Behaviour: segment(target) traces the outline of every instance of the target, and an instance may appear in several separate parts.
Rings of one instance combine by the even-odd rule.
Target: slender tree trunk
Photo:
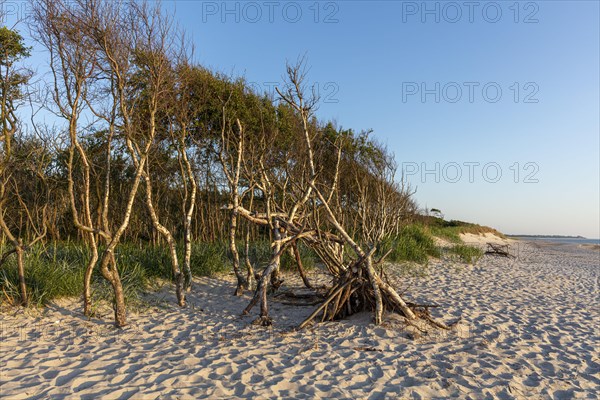
[[[99,257],[98,253],[98,249],[96,243],[92,247],[92,254],[90,259],[86,267],[84,278],[84,315],[89,318],[92,314],[92,305],[91,284],[94,267],[97,262]]]
[[[237,201],[234,201],[234,207],[231,211],[230,217],[229,232],[229,245],[232,256],[233,269],[237,279],[237,284],[235,294],[237,296],[241,296],[248,287],[247,280],[241,272],[240,267],[240,262],[239,255],[235,241],[236,237],[237,227]]]
[[[247,281],[247,286],[249,290],[252,290],[254,285],[254,269],[251,262],[250,257],[250,225],[248,222],[246,225],[245,243],[244,252],[245,263],[247,271],[246,279]]]
[[[191,269],[192,233],[192,220],[196,207],[196,198],[198,189],[193,169],[186,152],[185,139],[187,129],[183,129],[183,137],[179,142],[180,150],[180,157],[183,162],[182,175],[187,175],[187,179],[191,188],[191,194],[188,190],[186,184],[186,195],[183,205],[186,212],[184,222],[184,249],[183,268],[185,276],[184,283],[184,287],[186,291],[191,291],[191,287],[193,278]],[[189,192],[189,202],[187,199]]]
[[[161,223],[153,203],[152,192],[152,188],[149,165],[147,161],[145,176],[144,175],[146,186],[146,203],[152,222],[152,224],[158,235],[162,236],[166,239],[169,249],[171,261],[172,271],[176,286],[176,295],[179,307],[185,307],[186,304],[184,282],[184,276],[179,266],[178,255],[177,256],[176,242],[170,231],[163,225]]]
[[[272,247],[272,257],[269,264],[263,273],[259,282],[253,298],[246,308],[243,312],[244,315],[248,314],[253,307],[260,301],[261,310],[260,312],[260,316],[254,323],[265,326],[268,326],[272,324],[272,320],[268,314],[267,290],[272,273],[279,268],[280,263],[281,235],[278,222],[274,222],[272,229],[273,238]]]
[[[284,280],[280,278],[280,258],[279,256],[277,262],[273,270],[270,275],[271,285],[275,291],[280,287]],[[281,231],[277,228],[277,235],[275,235],[275,231],[273,230],[274,249],[276,246],[278,253],[280,249],[280,242],[282,238]],[[275,252],[272,254],[276,254]]]
[[[104,278],[108,280],[112,286],[114,295],[113,306],[116,326],[120,328],[127,325],[127,320],[125,300],[122,284],[120,279],[112,246],[110,244],[103,254],[101,264],[101,272]]]
[[[183,268],[185,276],[183,286],[186,291],[191,291],[192,282],[193,278],[191,268],[192,236],[192,219],[195,207],[195,201],[197,188],[196,188],[195,181],[192,186],[192,191],[191,198],[184,222],[184,249]],[[192,173],[189,177],[192,181],[195,179]]]
[[[179,266],[178,257],[176,247],[176,243],[172,235],[169,232],[166,236],[170,252],[172,267],[176,284],[176,295],[179,307],[185,307],[186,303],[185,295],[184,276]]]
[[[25,278],[24,257],[24,251],[22,247],[21,243],[15,247],[17,258],[17,262],[19,279],[21,298],[21,304],[26,307],[28,304],[28,297]]]
[[[186,219],[185,233],[184,242],[184,273],[185,271],[184,287],[187,292],[190,292],[192,284],[193,278],[191,268],[191,254],[192,250],[191,229],[191,216],[187,216]]]
[[[293,252],[298,268],[298,270],[300,274],[304,284],[307,288],[312,288],[312,286],[305,273],[301,259],[300,254],[297,243],[293,243],[295,244],[291,247],[293,248]]]

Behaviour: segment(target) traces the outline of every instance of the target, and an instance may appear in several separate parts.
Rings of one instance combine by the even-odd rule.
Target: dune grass
[[[447,221],[437,217],[426,216],[421,219],[420,223],[430,231],[432,235],[439,237],[453,243],[458,244],[462,243],[460,238],[460,234],[465,234],[469,233],[478,235],[480,234],[491,233],[499,237],[504,238],[505,236],[500,232],[495,229],[489,227],[457,220],[453,220]]]
[[[379,253],[383,254],[390,250],[392,250],[386,260],[393,262],[409,261],[424,264],[428,261],[429,257],[439,257],[441,254],[440,250],[435,244],[433,236],[421,225],[414,224],[408,225],[403,228],[398,236],[389,238],[385,240],[380,247]]]
[[[406,261],[424,264],[432,257],[441,257],[443,252],[449,253],[453,257],[467,264],[475,264],[483,255],[483,251],[476,247],[464,244],[459,234],[468,233],[479,234],[492,233],[500,237],[505,237],[501,233],[492,228],[459,221],[445,221],[440,218],[426,217],[426,219],[404,227],[398,236],[389,238],[382,243],[379,254],[392,250],[387,260],[391,262],[401,262]],[[435,245],[435,236],[446,240],[453,245],[445,250]]]
[[[468,264],[475,264],[484,254],[482,250],[476,247],[462,244],[458,244],[449,248],[449,253],[456,255],[459,259]]]
[[[83,289],[83,279],[86,263],[90,256],[89,249],[81,243],[67,242],[56,242],[45,245],[36,246],[25,253],[25,275],[30,304],[34,306],[41,306],[54,299],[81,296]],[[160,246],[145,246],[129,243],[119,245],[115,253],[127,303],[136,303],[142,294],[156,278],[171,280],[171,266],[167,248]],[[194,243],[191,256],[192,272],[196,276],[210,276],[229,270],[231,264],[229,260],[227,246],[223,243]],[[5,304],[16,304],[20,298],[16,260],[12,255],[0,269],[0,303]],[[108,282],[102,278],[99,268],[95,268],[92,285],[94,299],[111,300],[112,290]]]
[[[83,289],[83,276],[90,251],[84,244],[71,242],[54,242],[49,244],[36,246],[25,253],[25,273],[29,299],[32,306],[41,306],[54,299],[81,296]],[[166,247],[125,243],[118,246],[115,253],[127,303],[132,304],[139,302],[142,293],[158,280],[172,280],[170,256]],[[210,243],[196,242],[192,244],[191,264],[193,276],[210,276],[231,271],[230,251],[227,243],[221,242]],[[0,270],[0,304],[17,304],[20,298],[16,260],[12,255]],[[256,268],[267,264],[271,256],[270,243],[264,240],[250,244],[250,260]],[[92,286],[94,299],[110,300],[112,296],[112,287],[101,275],[97,267],[93,276]],[[315,267],[316,257],[312,251],[301,244],[299,248],[304,267],[308,270]],[[295,258],[286,252],[282,257],[281,266],[283,270],[292,270],[296,268]],[[243,243],[237,243],[243,268],[244,254]],[[4,250],[0,245],[0,254]]]
[[[32,305],[41,305],[52,299],[56,298],[81,295],[83,287],[83,276],[84,270],[78,262],[86,256],[83,250],[70,245],[63,247],[55,247],[53,252],[51,247],[47,250],[40,246],[30,249],[25,256],[25,275],[29,298]],[[0,271],[0,288],[2,292],[2,303],[17,304],[20,298],[16,260],[15,256],[10,256]]]

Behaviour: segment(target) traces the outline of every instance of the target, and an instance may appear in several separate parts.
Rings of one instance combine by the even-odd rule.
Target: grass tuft
[[[382,243],[380,253],[383,254],[391,249],[392,250],[387,259],[392,262],[410,261],[422,264],[427,263],[429,257],[440,257],[441,253],[439,249],[435,244],[433,237],[422,225],[409,225],[403,228],[398,236],[389,238]]]
[[[455,255],[459,257],[463,262],[470,264],[475,264],[483,255],[483,251],[477,247],[461,244],[453,246],[449,249],[450,253]]]

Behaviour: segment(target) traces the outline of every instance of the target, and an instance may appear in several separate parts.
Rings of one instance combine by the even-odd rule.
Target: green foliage
[[[272,257],[272,253],[269,240],[258,240],[260,241],[255,241],[250,244],[249,255],[250,260],[253,266],[261,268],[267,265]],[[315,268],[317,257],[315,253],[301,242],[300,242],[298,246],[303,266],[306,271]],[[295,259],[287,250],[282,254],[280,266],[283,271],[295,271],[297,267]],[[242,242],[237,243],[241,263],[243,266],[244,260],[244,247]],[[231,266],[230,255],[228,251],[224,271],[230,270]]]
[[[404,227],[397,237],[389,238],[383,243],[379,252],[383,254],[391,249],[391,252],[386,260],[393,262],[410,261],[425,264],[430,256],[437,257],[441,255],[440,251],[436,246],[432,235],[422,226],[414,224]]]
[[[127,266],[134,270],[138,268],[142,269],[146,277],[169,279],[171,278],[170,257],[167,248],[162,246],[142,246],[137,244],[125,243],[118,246],[116,252],[118,269]],[[142,273],[137,274],[141,276]]]
[[[483,255],[483,251],[477,247],[466,245],[460,244],[453,246],[449,249],[450,253],[457,255],[463,262],[470,264],[475,264]]]
[[[23,37],[19,33],[4,26],[0,28],[0,47],[2,50],[0,53],[0,66],[10,66],[15,62],[27,57],[30,55],[30,48],[25,46]]]
[[[0,85],[0,97],[2,97],[2,103],[3,115],[4,117],[5,107],[14,107],[11,103],[15,100],[21,97],[20,87],[28,82],[30,77],[30,73],[21,73],[14,67],[15,63],[30,55],[30,48],[25,46],[23,37],[17,32],[6,27],[0,27],[0,74],[2,78]]]
[[[447,227],[433,226],[429,226],[428,229],[430,233],[434,236],[439,238],[444,239],[452,243],[463,243],[459,236],[461,232],[460,228],[456,227]]]
[[[251,262],[255,267],[262,266],[266,265],[269,261],[271,257],[271,253],[270,242],[267,240],[258,240],[250,244],[249,253],[249,257]],[[245,246],[241,241],[238,245],[238,251],[242,260],[245,255],[243,246]],[[232,263],[229,261],[230,265]]]

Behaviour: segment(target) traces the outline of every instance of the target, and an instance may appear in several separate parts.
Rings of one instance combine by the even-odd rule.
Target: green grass
[[[463,232],[457,227],[447,227],[431,226],[427,228],[432,235],[440,238],[446,240],[451,243],[463,243],[459,235]]]
[[[46,305],[49,301],[63,297],[74,297],[81,296],[83,289],[83,277],[87,261],[91,255],[89,249],[81,243],[67,242],[54,242],[44,246],[39,245],[25,253],[25,269],[26,281],[30,303],[36,306]],[[172,280],[171,263],[167,247],[142,245],[131,243],[125,243],[118,246],[115,253],[127,304],[138,304],[142,294],[157,279]],[[205,243],[196,241],[192,246],[191,263],[193,276],[210,276],[231,271],[231,258],[228,244],[224,242]],[[13,254],[0,269],[0,303],[16,304],[20,298],[16,260]],[[269,241],[257,241],[250,245],[250,258],[253,266],[263,266],[270,260],[271,252]],[[97,265],[93,277],[92,283],[93,299],[112,300],[112,287],[102,276]],[[301,244],[299,247],[304,267],[308,270],[315,266],[316,257],[310,249]],[[296,266],[294,257],[286,252],[282,257],[282,270],[294,270]],[[238,249],[244,269],[244,252],[243,243],[239,242]],[[0,247],[0,254],[6,250]],[[182,254],[181,246],[177,253]]]
[[[209,242],[196,242],[192,244],[191,263],[192,274],[195,276],[213,276],[219,273],[228,272],[232,267],[229,255],[228,245],[223,242],[207,243]]]
[[[308,247],[301,242],[298,245],[298,247],[303,267],[306,272],[314,268],[316,264],[317,258],[316,254]],[[285,271],[295,271],[297,268],[296,259],[290,253],[286,251],[282,257],[281,262],[281,269]]]
[[[460,233],[480,233],[491,232],[500,236],[500,233],[490,228],[458,221],[445,221],[439,218],[430,218],[429,224],[417,223],[404,227],[398,236],[386,239],[380,247],[378,254],[383,254],[391,249],[391,253],[386,260],[394,262],[410,261],[425,265],[430,257],[441,257],[443,251],[436,246],[434,237],[440,237],[454,244],[446,251],[464,262],[470,264],[475,264],[484,253],[476,247],[465,245],[460,238]]]
[[[449,250],[449,252],[457,256],[464,262],[470,264],[475,264],[483,255],[483,251],[477,247],[461,244],[452,246]]]
[[[250,258],[252,265],[259,268],[266,266],[270,260],[272,255],[270,244],[270,242],[265,240],[251,242],[250,249]],[[300,242],[298,246],[303,266],[305,270],[310,270],[315,267],[317,260],[316,254],[308,247],[304,243]],[[280,266],[283,271],[295,271],[297,268],[296,262],[294,256],[288,251],[286,251],[282,254],[281,259]],[[240,262],[244,264],[244,252],[243,243],[238,243],[238,250],[240,257]],[[227,259],[228,267],[230,264],[229,258]]]
[[[66,248],[58,247],[54,251],[38,246],[27,252],[24,257],[25,269],[25,276],[29,299],[32,305],[41,305],[46,303],[51,299],[81,295],[83,288],[83,279],[84,269],[79,263],[78,257],[82,256],[83,252],[70,245]],[[13,254],[0,269],[0,288],[2,292],[1,302],[17,303],[20,298],[16,258]]]
[[[83,278],[87,261],[91,255],[89,249],[81,243],[65,242],[55,242],[45,246],[39,245],[26,252],[24,257],[26,282],[30,304],[34,306],[41,306],[52,300],[64,297],[74,297],[81,296],[83,289]],[[139,301],[143,292],[158,278],[168,280],[172,278],[170,257],[166,247],[146,246],[126,243],[117,247],[115,254],[117,258],[117,264],[127,303],[133,304]],[[196,276],[211,276],[231,269],[226,243],[201,243],[193,243],[191,257],[192,273]],[[20,298],[16,258],[13,254],[0,269],[0,304],[16,304]],[[98,299],[112,300],[112,286],[102,277],[97,264],[92,281],[93,299]],[[0,253],[8,250],[0,246]]]
[[[441,253],[432,236],[422,225],[409,225],[403,228],[398,236],[389,238],[382,243],[379,253],[383,254],[392,249],[387,259],[392,262],[409,261],[424,264],[428,261],[429,257],[439,257]]]

